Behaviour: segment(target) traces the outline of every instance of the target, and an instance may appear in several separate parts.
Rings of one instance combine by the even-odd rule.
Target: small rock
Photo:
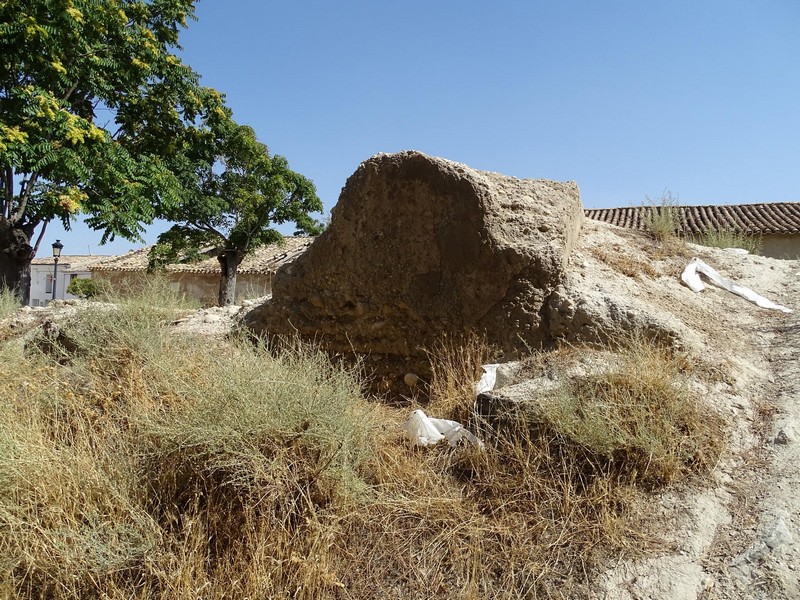
[[[773,440],[774,444],[779,445],[787,445],[790,441],[790,439],[784,430],[780,430]]]
[[[497,368],[496,375],[496,381],[493,389],[497,390],[513,384],[520,367],[520,363],[516,362],[502,364]]]
[[[416,387],[419,382],[419,376],[414,373],[410,372],[405,374],[404,378],[404,382],[408,387],[412,388]]]
[[[783,519],[778,519],[770,530],[766,534],[764,538],[764,542],[770,549],[775,550],[793,541],[793,537],[791,532]]]

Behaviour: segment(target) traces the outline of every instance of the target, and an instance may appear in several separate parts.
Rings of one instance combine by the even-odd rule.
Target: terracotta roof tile
[[[678,207],[680,227],[681,232],[687,234],[701,234],[711,230],[731,230],[737,233],[756,235],[761,234],[800,234],[800,202],[784,202],[782,203],[771,203],[728,205],[682,206]],[[588,218],[631,229],[642,230],[646,229],[646,214],[653,208],[648,206],[599,209],[585,209],[585,214]]]
[[[238,269],[238,274],[264,274],[273,273],[282,265],[292,261],[309,247],[315,238],[309,237],[298,237],[286,236],[281,244],[264,246],[257,249],[247,256]],[[90,271],[127,271],[131,272],[146,271],[148,266],[148,255],[151,247],[150,246],[119,256],[114,256],[93,265]],[[214,257],[193,263],[170,264],[166,266],[166,272],[201,273],[219,273],[220,269],[217,259]]]
[[[59,259],[59,268],[64,270],[78,272],[89,271],[92,265],[113,257],[106,255],[62,255]],[[50,256],[36,257],[31,262],[32,265],[45,265],[50,266],[54,265],[54,257]]]

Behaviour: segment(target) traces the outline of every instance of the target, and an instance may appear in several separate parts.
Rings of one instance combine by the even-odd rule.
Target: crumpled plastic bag
[[[465,439],[469,442],[483,449],[484,445],[479,439],[457,422],[451,420],[430,418],[422,410],[418,409],[412,413],[404,424],[403,428],[408,438],[415,444],[425,447],[434,446],[445,438],[451,446],[455,446],[461,439]]]
[[[488,364],[482,365],[483,373],[479,381],[475,386],[476,395],[480,395],[482,393],[493,390],[496,384],[497,374],[497,369],[502,365],[498,364]]]
[[[740,296],[754,303],[763,308],[779,310],[785,313],[791,313],[793,310],[773,302],[751,290],[729,279],[722,277],[717,271],[701,260],[695,257],[689,263],[682,273],[681,278],[686,285],[694,292],[701,292],[706,286],[701,280],[700,275],[701,273],[707,277],[714,283],[720,287]]]

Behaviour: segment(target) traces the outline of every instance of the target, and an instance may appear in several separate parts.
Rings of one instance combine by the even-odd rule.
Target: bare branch
[[[74,93],[77,88],[77,81],[76,83],[72,85],[72,86],[62,98],[62,102],[63,100],[65,102],[69,100],[70,96]]]
[[[38,252],[40,245],[46,231],[49,220],[45,220],[43,224],[42,228],[38,236],[32,252],[32,257],[35,257]]]
[[[21,220],[23,216],[34,185],[38,179],[39,172],[31,174],[30,180],[25,180],[23,181],[20,195],[19,204],[16,211],[13,216],[9,219],[12,224],[17,223]]]
[[[194,221],[188,221],[189,224],[199,229],[216,235],[222,239],[223,241],[227,241],[227,237],[219,231],[213,227],[205,224]]]
[[[14,174],[12,166],[7,164],[5,171],[5,196],[2,201],[0,215],[7,219],[10,219],[14,194],[13,190],[14,180]]]

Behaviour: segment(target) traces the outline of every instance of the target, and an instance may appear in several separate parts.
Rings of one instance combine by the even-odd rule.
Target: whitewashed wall
[[[30,306],[45,306],[52,298],[52,292],[48,292],[48,282],[51,278],[53,274],[53,265],[31,265]],[[78,272],[71,270],[69,264],[58,264],[56,288],[56,298],[61,299],[72,299],[77,297],[66,293],[66,289],[74,276],[81,278],[90,278],[91,274],[87,271]]]

